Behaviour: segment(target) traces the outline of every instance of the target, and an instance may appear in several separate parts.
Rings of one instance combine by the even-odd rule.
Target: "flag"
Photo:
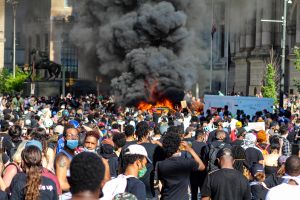
[[[214,35],[217,30],[215,24],[213,24],[212,27],[211,33],[212,41],[214,39]]]

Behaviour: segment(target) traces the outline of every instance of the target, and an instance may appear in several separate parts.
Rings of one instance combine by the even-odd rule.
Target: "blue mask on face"
[[[67,140],[66,146],[70,149],[73,150],[78,147],[78,140]]]

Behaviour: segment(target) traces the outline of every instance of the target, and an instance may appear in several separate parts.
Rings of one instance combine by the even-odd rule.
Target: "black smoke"
[[[119,102],[125,104],[130,104],[140,100],[145,100],[150,102],[154,102],[163,98],[168,97],[175,101],[182,99],[183,91],[190,88],[198,79],[201,65],[209,59],[207,55],[209,51],[205,42],[200,33],[205,26],[199,26],[201,21],[201,12],[204,8],[203,4],[201,0],[168,0],[164,1],[156,0],[86,0],[80,1],[79,10],[79,20],[71,32],[72,39],[81,50],[81,58],[87,58],[80,62],[92,75],[99,73],[107,80],[111,80],[111,91]],[[209,29],[207,29],[207,35],[209,35]],[[201,22],[205,22],[204,18]]]

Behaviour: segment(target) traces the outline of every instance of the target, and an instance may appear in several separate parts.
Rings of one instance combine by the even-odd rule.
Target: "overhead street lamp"
[[[18,1],[16,0],[7,0],[7,3],[10,3],[12,5],[13,11],[13,65],[12,63],[13,67],[13,76],[15,79],[16,71],[16,12]]]
[[[285,66],[286,48],[286,29],[287,19],[286,21],[287,15],[287,4],[292,4],[292,0],[284,0],[284,12],[282,18],[282,20],[261,19],[262,22],[269,22],[282,23],[283,28],[282,31],[282,38],[281,45],[282,49],[281,62],[281,66],[280,85],[280,99],[279,106],[282,107],[283,107],[283,103],[284,99],[283,100],[284,94],[284,86]]]

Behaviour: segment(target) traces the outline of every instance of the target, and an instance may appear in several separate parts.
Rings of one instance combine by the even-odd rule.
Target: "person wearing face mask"
[[[125,192],[133,194],[139,200],[146,200],[146,191],[145,184],[139,179],[145,175],[147,171],[147,162],[151,162],[148,156],[146,149],[142,145],[134,144],[129,146],[125,150],[123,159],[124,165],[123,164],[124,170],[123,168],[124,173],[120,174],[117,178],[111,180],[106,183],[103,188],[103,198],[100,200],[111,200],[114,196]]]
[[[84,151],[89,152],[97,153],[95,152],[97,152],[98,142],[100,138],[99,134],[95,131],[88,131],[86,134],[86,136],[84,142]]]
[[[64,148],[56,155],[55,162],[55,174],[57,175],[58,179],[60,185],[64,195],[68,196],[68,191],[69,193],[70,186],[67,180],[67,178],[70,174],[69,170],[70,166],[70,164],[75,154],[75,150],[78,146],[78,142],[79,136],[78,130],[72,127],[65,127],[63,135],[64,139]]]
[[[140,122],[137,124],[136,135],[138,138],[138,144],[143,146],[146,149],[148,157],[148,158],[152,161],[147,163],[146,168],[147,166],[147,171],[145,175],[139,179],[145,184],[146,190],[147,199],[157,199],[157,195],[155,191],[154,184],[154,167],[157,161],[162,160],[163,151],[161,147],[157,144],[155,144],[153,140],[152,142],[150,138],[149,128],[150,128],[146,122]]]
[[[190,126],[185,130],[184,138],[181,140],[189,142],[190,143],[194,142],[195,130],[195,128]]]

